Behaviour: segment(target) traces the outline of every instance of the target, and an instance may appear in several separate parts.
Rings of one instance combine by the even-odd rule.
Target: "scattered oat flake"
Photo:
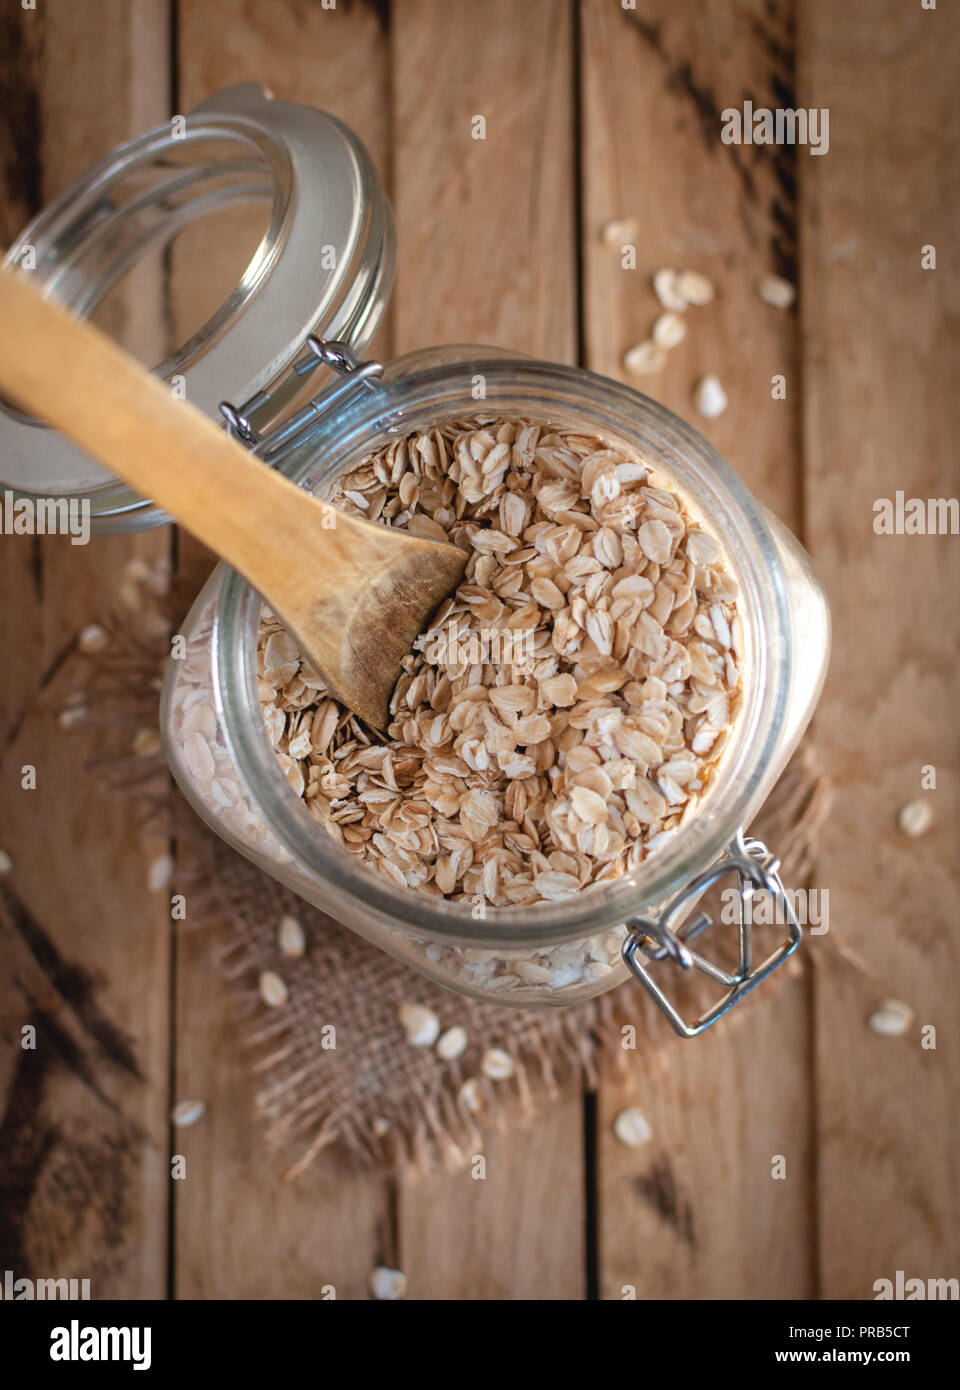
[[[905,1002],[894,999],[882,1000],[879,1006],[869,1018],[868,1025],[875,1033],[885,1036],[901,1036],[907,1032],[914,1020],[914,1012]]]
[[[656,373],[663,369],[666,362],[666,354],[663,347],[649,339],[641,342],[630,348],[624,355],[624,364],[628,371],[636,375],[646,375]]]
[[[652,1129],[644,1114],[637,1107],[628,1107],[618,1113],[615,1118],[613,1127],[617,1138],[625,1145],[632,1147],[639,1147],[648,1142],[652,1137]]]
[[[163,854],[154,857],[149,864],[147,882],[148,892],[160,892],[169,886],[174,868],[174,860],[170,854]]]
[[[286,1004],[289,998],[289,991],[285,982],[276,972],[267,970],[261,973],[259,977],[259,992],[262,999],[267,1005],[273,1008],[280,1007]]]
[[[934,818],[932,804],[928,799],[917,798],[905,803],[901,808],[898,814],[898,826],[902,833],[911,838],[917,838],[924,834],[931,828]]]
[[[654,273],[652,280],[654,290],[663,307],[668,310],[679,313],[685,310],[688,302],[679,289],[677,272],[673,269],[663,268]]]
[[[6,851],[0,850],[0,876],[8,874],[13,870],[13,860]]]
[[[762,300],[773,308],[787,309],[792,306],[796,298],[796,291],[794,285],[787,280],[777,275],[767,275],[760,278],[756,284],[757,293]]]
[[[398,1010],[398,1016],[409,1043],[415,1046],[430,1047],[437,1041],[439,1030],[439,1022],[436,1015],[427,1007],[415,1004],[401,1004]]]
[[[464,1027],[458,1025],[450,1028],[441,1034],[437,1042],[436,1049],[437,1055],[444,1060],[454,1060],[463,1054],[468,1044],[468,1034]]]
[[[203,1116],[206,1110],[206,1104],[199,1100],[182,1100],[175,1105],[171,1112],[171,1121],[178,1128],[187,1127],[193,1125]]]
[[[133,751],[136,757],[144,758],[156,755],[162,751],[162,740],[159,730],[155,728],[145,728],[137,731],[133,741]]]
[[[651,335],[654,343],[664,349],[669,349],[679,344],[686,337],[687,329],[684,320],[675,311],[666,311],[657,318],[653,326]]]
[[[475,1078],[468,1078],[459,1086],[458,1095],[461,1104],[469,1113],[476,1113],[481,1107],[480,1082]]]
[[[104,651],[109,644],[109,636],[106,630],[98,624],[90,624],[83,629],[79,635],[78,642],[78,649],[85,654],[94,654]]]
[[[704,275],[698,272],[686,270],[677,277],[676,287],[681,297],[691,306],[700,307],[709,303],[713,300],[715,292],[712,282]]]
[[[64,729],[72,728],[84,722],[88,714],[88,709],[85,703],[78,702],[65,706],[58,714],[57,721],[59,726]]]
[[[514,1061],[507,1051],[497,1048],[490,1048],[484,1052],[481,1062],[481,1068],[485,1076],[493,1080],[505,1080],[513,1076],[515,1069]]]
[[[619,248],[627,244],[634,244],[639,234],[640,226],[638,218],[612,218],[605,222],[601,228],[600,235],[602,242],[607,246]]]
[[[306,938],[300,922],[293,915],[284,915],[281,919],[278,929],[278,943],[282,953],[290,957],[303,957],[306,947]]]
[[[700,379],[696,384],[693,395],[694,406],[703,418],[712,419],[716,418],[723,414],[727,407],[728,399],[725,391],[718,377],[708,374]]]
[[[369,1286],[372,1299],[379,1301],[397,1301],[404,1299],[407,1289],[407,1278],[403,1272],[385,1267],[377,1267],[372,1271],[369,1281]]]

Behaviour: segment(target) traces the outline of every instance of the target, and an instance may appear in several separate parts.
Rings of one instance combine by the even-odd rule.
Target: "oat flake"
[[[197,1100],[184,1100],[177,1103],[171,1111],[171,1121],[176,1127],[181,1128],[190,1126],[197,1122],[205,1113],[206,1107],[204,1102]]]
[[[676,281],[676,288],[679,294],[689,305],[698,307],[706,305],[712,301],[715,293],[713,284],[706,276],[700,273],[688,270],[680,273]]]
[[[652,1129],[644,1114],[637,1107],[629,1107],[619,1112],[614,1121],[614,1132],[621,1143],[631,1147],[638,1147],[648,1142],[652,1137]]]
[[[629,349],[624,356],[624,364],[628,371],[636,375],[646,375],[661,371],[666,364],[666,354],[663,346],[650,339],[639,343]]]
[[[468,1035],[465,1028],[459,1025],[450,1028],[440,1035],[436,1045],[437,1055],[444,1060],[453,1060],[461,1056],[468,1046]]]
[[[286,1004],[289,998],[289,991],[285,981],[274,971],[263,971],[259,977],[259,992],[263,1001],[272,1008],[281,1007]]]
[[[696,385],[693,396],[694,404],[698,412],[703,418],[710,419],[718,418],[727,409],[728,399],[726,393],[718,377],[714,375],[707,375],[700,379]]]
[[[781,309],[789,309],[796,300],[796,291],[794,286],[784,278],[774,275],[767,275],[760,278],[757,282],[756,287],[759,297],[770,306]]]
[[[168,854],[162,854],[153,858],[148,866],[147,886],[149,892],[161,892],[170,885],[174,869],[174,861],[172,856]]]
[[[506,1080],[513,1076],[515,1069],[512,1057],[504,1049],[492,1048],[484,1052],[481,1062],[481,1068],[485,1076],[493,1080]]]
[[[898,826],[902,833],[910,838],[918,838],[927,832],[933,824],[933,809],[930,800],[917,798],[906,803],[902,806],[898,814]]]
[[[109,644],[109,636],[105,629],[98,624],[90,624],[81,631],[78,638],[78,650],[85,654],[96,654],[102,652]]]
[[[398,1010],[398,1016],[406,1034],[407,1040],[412,1046],[430,1047],[437,1041],[439,1030],[439,1021],[432,1011],[424,1006],[413,1004],[402,1004]]]
[[[914,1020],[914,1012],[905,1002],[894,999],[882,1000],[877,1010],[869,1018],[868,1025],[875,1033],[886,1036],[901,1036],[907,1032]]]
[[[685,311],[688,302],[680,290],[678,282],[678,274],[675,270],[666,268],[656,271],[652,278],[653,288],[663,307],[667,310],[679,313]]]
[[[655,322],[652,331],[652,339],[655,344],[665,349],[671,348],[677,345],[685,338],[687,331],[686,324],[676,311],[666,311],[659,316]]]
[[[407,1289],[407,1278],[401,1271],[383,1267],[377,1267],[370,1275],[369,1285],[371,1296],[376,1301],[395,1301],[404,1299]]]

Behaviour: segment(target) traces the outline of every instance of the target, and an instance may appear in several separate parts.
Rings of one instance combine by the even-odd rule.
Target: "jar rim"
[[[750,673],[729,743],[706,792],[688,822],[631,873],[589,887],[571,898],[524,908],[487,906],[483,920],[473,920],[468,906],[393,886],[328,836],[289,788],[266,732],[257,695],[256,644],[261,599],[235,571],[226,571],[215,615],[213,673],[218,710],[231,752],[274,835],[298,863],[330,884],[332,904],[343,906],[357,900],[385,924],[440,941],[491,948],[558,944],[615,927],[665,902],[689,877],[714,861],[758,808],[786,709],[793,660],[785,573],[761,505],[708,441],[666,407],[628,386],[578,368],[468,347],[447,349],[456,360],[419,369],[420,353],[389,363],[380,388],[359,392],[334,420],[319,418],[314,434],[281,464],[281,471],[302,486],[322,452],[331,477],[373,447],[376,433],[405,433],[432,410],[445,419],[492,413],[555,420],[564,413],[592,432],[621,438],[650,462],[655,472],[670,474],[656,447],[697,471],[701,493],[714,507],[708,522],[741,589],[741,612],[750,635]],[[481,410],[470,387],[476,376],[484,377],[486,393]],[[690,503],[689,479],[677,485],[686,506]],[[439,349],[425,355],[435,363]]]

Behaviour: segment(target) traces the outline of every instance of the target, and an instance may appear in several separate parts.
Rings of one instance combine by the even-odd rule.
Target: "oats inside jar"
[[[636,455],[590,434],[528,420],[477,416],[395,439],[340,477],[328,499],[343,510],[462,547],[470,556],[463,583],[442,607],[408,659],[392,698],[386,738],[368,729],[332,697],[276,617],[264,609],[258,639],[259,691],[265,726],[289,784],[327,833],[394,883],[437,897],[504,907],[559,900],[632,870],[696,814],[740,706],[742,635],[736,588],[716,539],[692,519],[679,496]]]

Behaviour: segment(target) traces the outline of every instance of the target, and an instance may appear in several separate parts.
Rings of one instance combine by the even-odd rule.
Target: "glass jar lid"
[[[219,419],[222,401],[242,402],[248,414],[275,422],[299,403],[305,383],[292,369],[311,333],[340,341],[362,353],[379,324],[394,277],[395,239],[392,214],[372,161],[357,137],[335,117],[315,109],[275,100],[261,87],[242,84],[205,100],[192,113],[123,144],[84,174],[30,223],[7,254],[5,262],[35,276],[47,294],[86,318],[148,251],[166,246],[191,222],[230,205],[259,203],[270,220],[240,280],[211,318],[153,370],[207,415]],[[95,530],[134,530],[170,520],[154,503],[137,495],[51,428],[0,403],[0,486],[20,495],[88,499]]]

